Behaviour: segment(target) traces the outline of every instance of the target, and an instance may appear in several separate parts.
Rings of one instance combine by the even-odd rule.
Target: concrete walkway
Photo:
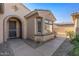
[[[73,44],[70,43],[69,39],[66,39],[55,52],[54,52],[53,56],[68,56],[68,53],[74,48]]]
[[[53,40],[50,40],[50,41],[35,49],[30,46],[20,39],[13,39],[8,41],[9,44],[11,49],[13,50],[14,54],[14,55],[19,56],[51,56],[59,47],[64,41],[66,38],[62,37],[59,37]]]

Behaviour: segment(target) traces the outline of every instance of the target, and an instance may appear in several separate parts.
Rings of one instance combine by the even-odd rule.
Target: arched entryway
[[[18,18],[13,17],[9,18],[9,20],[7,21],[8,25],[8,39],[11,39],[22,38],[22,23],[21,22]]]
[[[16,15],[12,15],[10,16],[5,17],[5,19],[3,21],[3,37],[4,41],[7,41],[7,39],[15,38],[19,38],[26,39],[27,38],[26,33],[27,35],[26,30],[26,26],[23,25],[26,25],[25,19],[17,16]]]

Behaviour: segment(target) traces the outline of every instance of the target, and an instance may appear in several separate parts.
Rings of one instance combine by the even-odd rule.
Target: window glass
[[[46,20],[44,21],[45,23],[45,30],[44,28],[45,32],[46,33],[52,33],[52,29],[53,23],[54,22]]]
[[[48,23],[48,20],[44,20],[45,23]]]
[[[38,27],[38,32],[42,32],[42,22],[41,21],[37,21]]]

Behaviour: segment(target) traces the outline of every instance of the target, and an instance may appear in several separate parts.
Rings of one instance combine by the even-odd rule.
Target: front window
[[[38,30],[36,31],[41,32],[42,32],[42,19],[38,18],[37,20],[37,24]]]
[[[40,21],[38,21],[38,32],[42,32],[42,24],[41,26],[42,22]]]
[[[45,25],[45,30],[44,28],[46,34],[47,33],[52,33],[52,28],[53,30],[52,26],[53,28],[52,24],[53,26],[53,22],[48,20],[44,20],[45,22],[44,21]]]

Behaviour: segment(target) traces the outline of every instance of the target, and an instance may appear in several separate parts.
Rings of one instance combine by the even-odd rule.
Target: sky
[[[56,19],[56,23],[62,23],[63,22],[68,23],[72,22],[72,16],[71,18],[72,13],[77,12],[79,12],[79,3],[28,3],[24,4],[24,5],[31,10],[38,9],[43,9],[50,10],[54,15]]]

